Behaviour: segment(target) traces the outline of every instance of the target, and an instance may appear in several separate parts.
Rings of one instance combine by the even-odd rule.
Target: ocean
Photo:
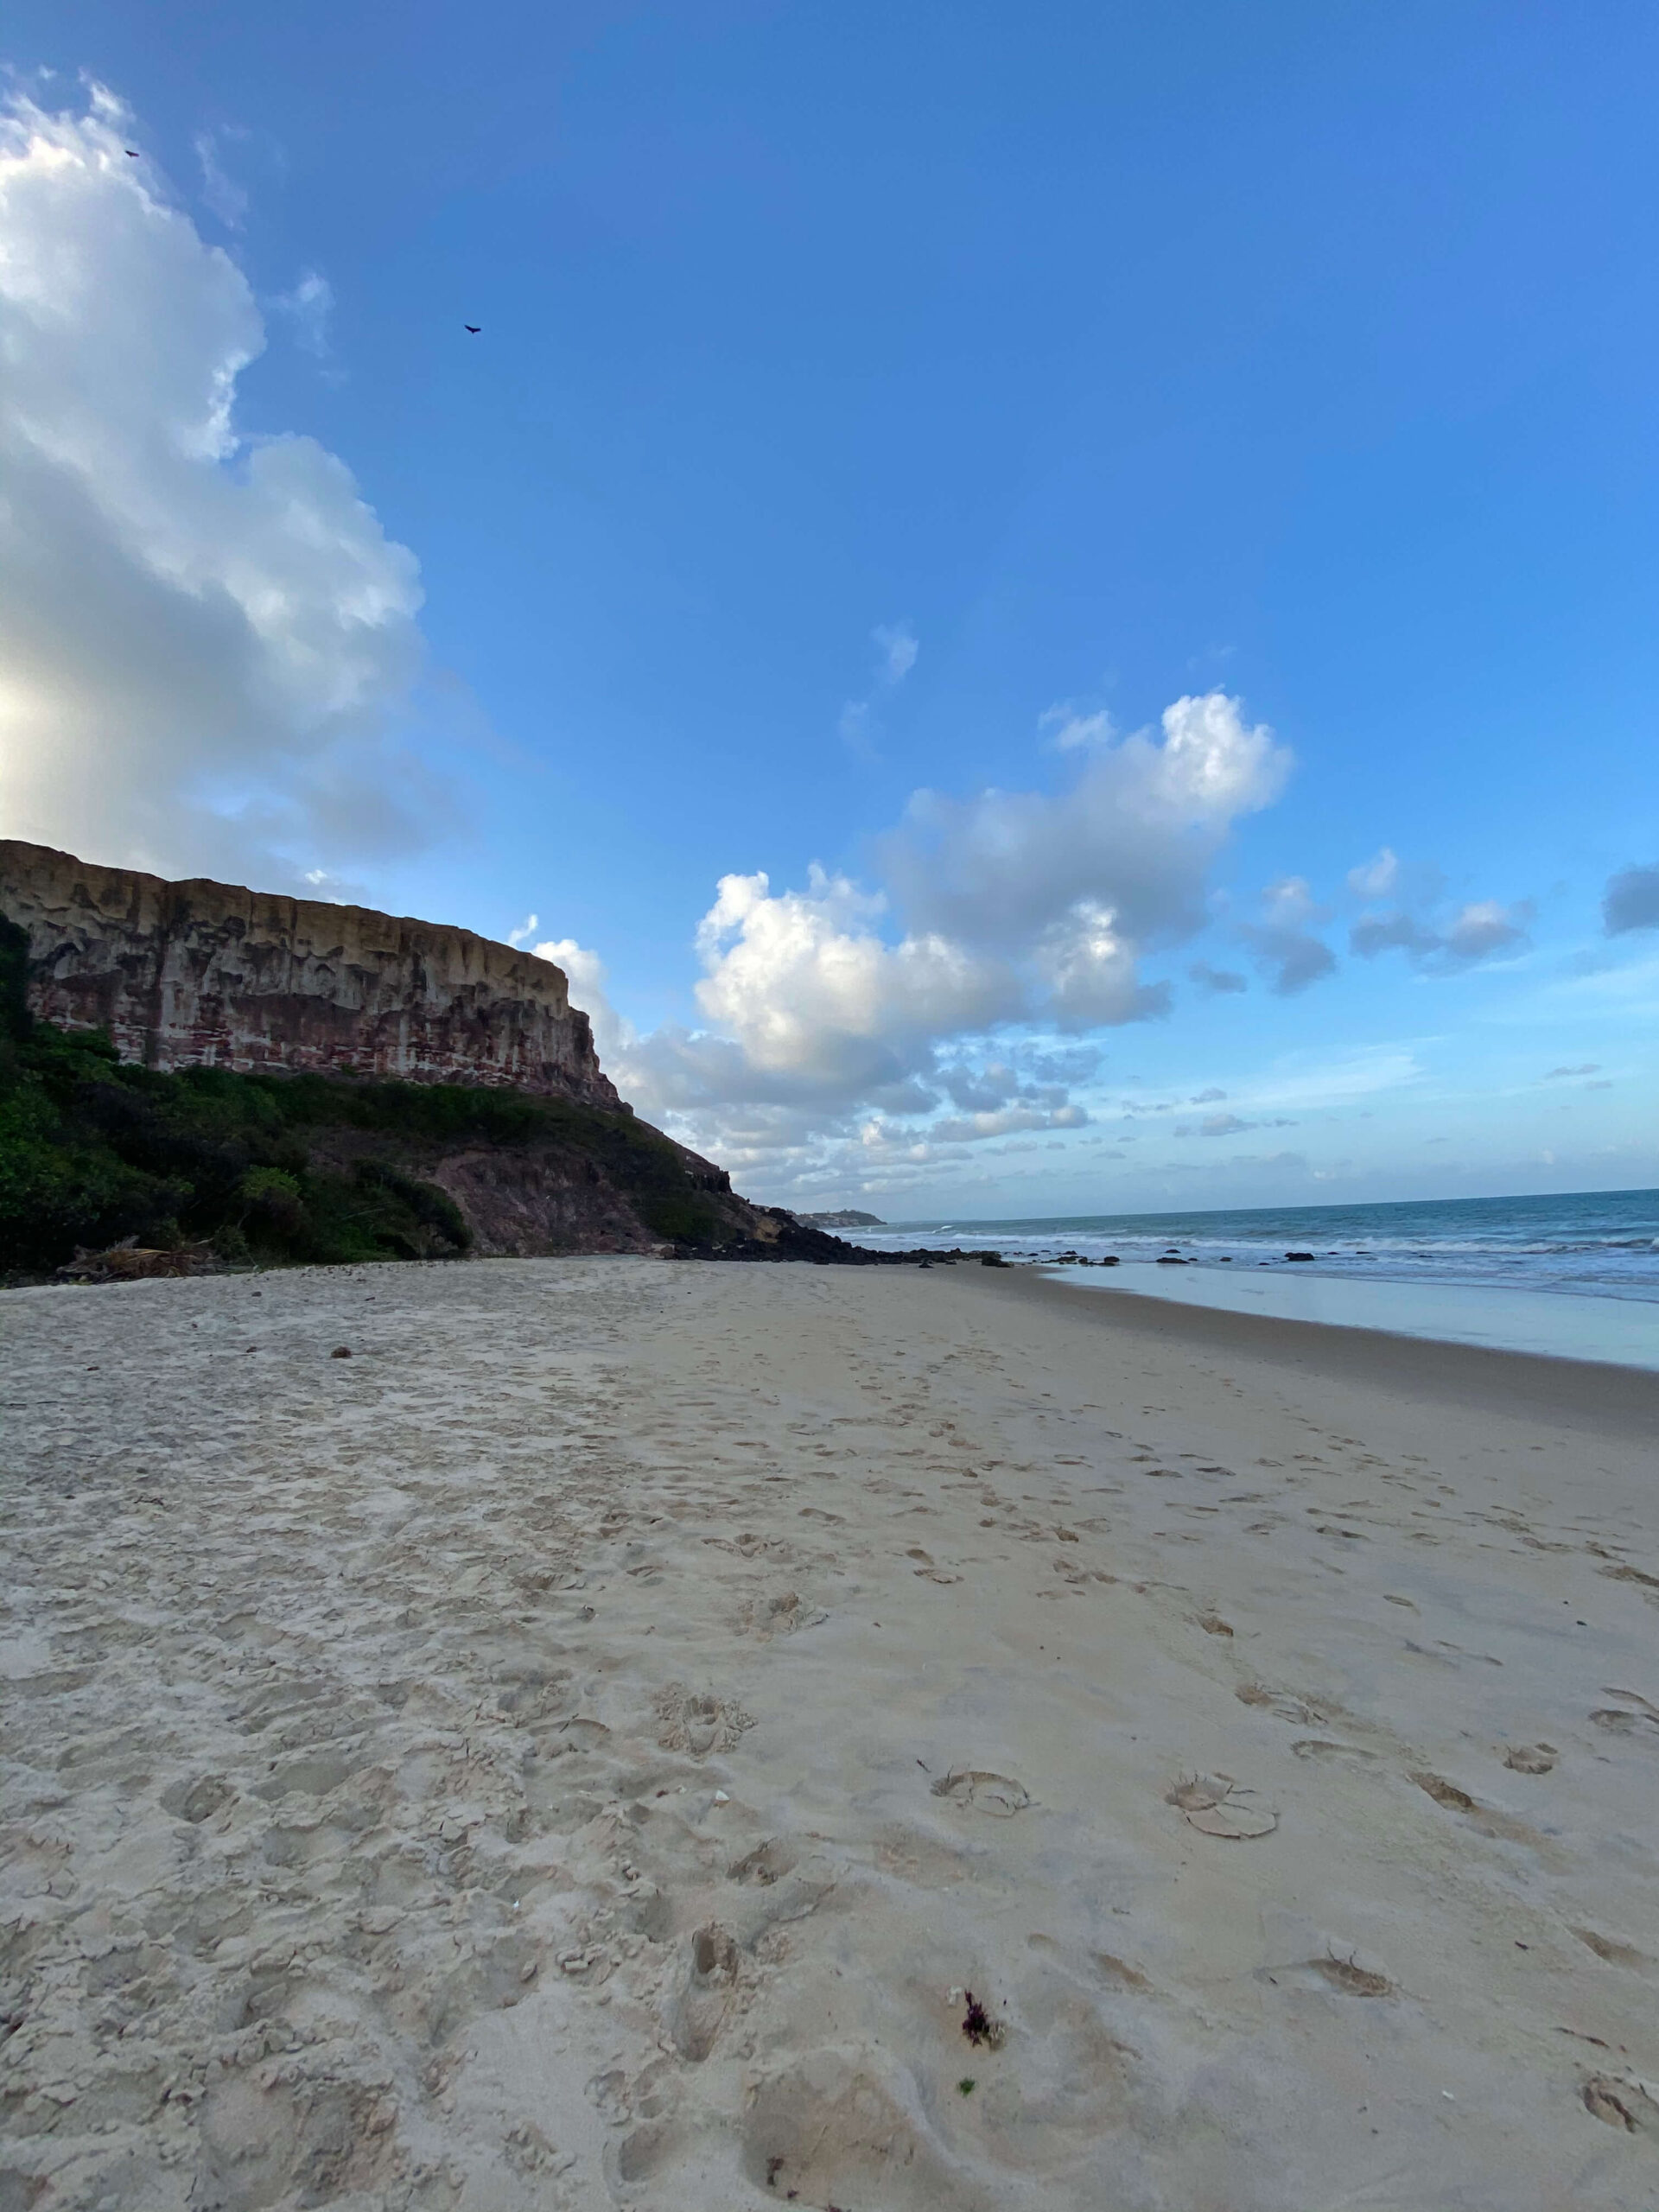
[[[1010,1261],[1042,1262],[1079,1287],[1119,1289],[1190,1303],[1644,1367],[1659,1367],[1659,1190],[1345,1205],[1001,1220],[931,1219],[848,1232],[871,1247],[996,1249]],[[1066,1265],[1066,1255],[1081,1261],[1118,1260],[1115,1268]]]

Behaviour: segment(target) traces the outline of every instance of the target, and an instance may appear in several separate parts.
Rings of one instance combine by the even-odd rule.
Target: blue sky
[[[1654,761],[1659,19],[1645,6],[471,7],[219,9],[13,3],[2,324],[16,376],[0,452],[14,523],[1,534],[2,829],[130,864],[318,890],[556,947],[629,1094],[766,1198],[995,1214],[1642,1185],[1658,1181],[1659,785]]]

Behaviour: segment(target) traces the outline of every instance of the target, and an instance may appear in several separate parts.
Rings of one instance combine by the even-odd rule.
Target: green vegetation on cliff
[[[25,1001],[27,942],[22,931],[0,918],[0,1271],[47,1272],[71,1260],[77,1248],[99,1249],[131,1236],[148,1246],[209,1241],[224,1259],[318,1262],[454,1256],[469,1249],[473,1234],[454,1200],[418,1170],[441,1151],[470,1144],[512,1148],[552,1143],[614,1185],[654,1235],[709,1248],[728,1232],[720,1211],[689,1184],[684,1156],[667,1138],[630,1116],[512,1090],[463,1085],[357,1081],[302,1074],[241,1075],[207,1068],[167,1074],[123,1063],[100,1033],[66,1033],[29,1017]],[[369,1151],[341,1160],[341,1138]]]

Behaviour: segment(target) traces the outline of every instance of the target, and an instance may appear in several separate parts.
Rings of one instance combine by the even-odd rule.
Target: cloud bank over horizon
[[[597,1005],[598,1034],[639,1103],[740,1160],[804,1148],[825,1134],[857,1142],[868,1155],[1084,1124],[1052,1051],[999,1056],[988,1040],[1007,1030],[1056,1039],[1164,1016],[1172,1004],[1169,985],[1143,979],[1146,955],[1185,943],[1207,923],[1207,874],[1236,820],[1272,803],[1290,772],[1290,756],[1265,724],[1247,722],[1239,701],[1219,692],[1175,700],[1160,727],[1092,748],[1055,792],[983,790],[965,801],[920,791],[876,849],[885,881],[873,891],[815,865],[803,890],[774,890],[766,873],[723,876],[695,940],[703,971],[695,992],[708,1027],[636,1034],[612,1014],[594,957],[567,940],[538,944]],[[936,1113],[949,1100],[967,1109],[931,1122],[920,1138],[890,1125]],[[976,1073],[950,1065],[963,1039],[976,1040]],[[1098,1056],[1072,1057],[1073,1077]]]
[[[1103,715],[1059,752],[1067,779],[1052,791],[985,789],[963,800],[923,790],[873,849],[884,880],[874,889],[813,864],[803,890],[775,890],[766,873],[725,875],[697,930],[699,1028],[669,1024],[643,1034],[612,1007],[603,961],[571,938],[532,947],[567,969],[575,998],[593,1015],[601,1057],[639,1109],[736,1169],[762,1173],[771,1186],[903,1191],[993,1140],[1007,1151],[1090,1125],[1094,1109],[1073,1093],[1092,1085],[1103,1058],[1099,1032],[1166,1018],[1177,995],[1168,977],[1147,978],[1146,962],[1218,926],[1246,949],[1275,995],[1296,995],[1338,971],[1338,957],[1317,931],[1335,918],[1299,876],[1268,885],[1257,918],[1228,921],[1211,875],[1236,823],[1274,803],[1293,770],[1290,752],[1233,696],[1219,690],[1176,699],[1153,728],[1120,738]],[[1351,935],[1367,957],[1397,941],[1435,973],[1454,972],[1519,944],[1529,908],[1467,903],[1440,930],[1422,917],[1445,903],[1438,870],[1404,871],[1389,852],[1349,875],[1349,894],[1365,906]],[[1169,1131],[1217,1138],[1296,1125],[1284,1116],[1247,1118],[1230,1110]],[[1187,971],[1204,997],[1248,991],[1247,978],[1198,962]],[[1373,944],[1365,934],[1402,914],[1414,932]],[[1403,901],[1377,923],[1377,897]]]

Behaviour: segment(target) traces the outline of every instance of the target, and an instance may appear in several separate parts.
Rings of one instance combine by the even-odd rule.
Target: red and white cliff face
[[[620,1102],[597,1061],[587,1014],[569,1007],[566,975],[554,964],[461,930],[354,907],[257,893],[203,880],[171,882],[144,874],[92,865],[47,847],[0,840],[0,912],[29,935],[29,1010],[66,1028],[107,1027],[123,1058],[162,1069],[213,1065],[251,1072],[272,1068],[511,1086],[613,1108]]]

